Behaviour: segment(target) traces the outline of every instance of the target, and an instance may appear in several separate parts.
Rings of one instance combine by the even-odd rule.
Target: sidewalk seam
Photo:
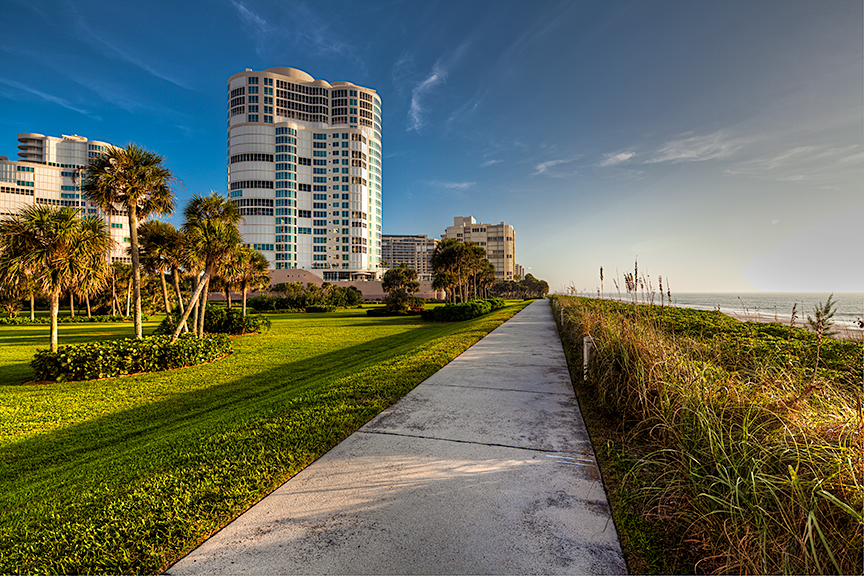
[[[506,388],[499,388],[487,386],[452,384],[426,384],[426,386],[435,387],[453,387],[500,391],[505,392],[511,392],[546,395],[557,395],[575,398],[575,394],[572,392],[552,392]]]
[[[482,446],[499,447],[536,452],[558,454],[562,452],[561,450],[538,448],[533,448],[527,447],[493,443],[486,443],[473,441],[453,439],[425,436],[391,432],[376,430],[366,430],[360,429],[355,433],[386,435],[420,439],[425,439],[457,443],[478,445]],[[578,444],[585,444],[583,442]]]

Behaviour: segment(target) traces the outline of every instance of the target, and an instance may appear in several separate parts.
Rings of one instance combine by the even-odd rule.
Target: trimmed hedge
[[[100,315],[91,317],[83,316],[77,316],[73,317],[65,316],[58,318],[58,322],[63,324],[72,323],[107,322],[117,322],[132,321],[133,317],[105,315]],[[41,317],[31,321],[28,317],[19,316],[11,318],[0,318],[0,325],[46,325],[50,324],[50,317]],[[150,317],[142,314],[142,321],[147,321]]]
[[[480,299],[458,304],[447,304],[443,306],[422,311],[421,316],[424,320],[454,322],[467,320],[475,318],[501,308],[505,305],[503,300],[496,298],[490,298],[488,299]]]
[[[171,336],[150,336],[141,340],[127,339],[99,342],[70,346],[60,346],[54,355],[48,350],[38,350],[30,364],[36,373],[36,380],[68,381],[87,380],[146,372],[153,372],[196,365],[216,360],[232,351],[228,338],[225,334],[206,335],[202,340],[190,334],[183,334],[175,343],[171,343]]]

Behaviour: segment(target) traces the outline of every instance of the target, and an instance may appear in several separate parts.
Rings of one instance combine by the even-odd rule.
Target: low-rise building
[[[430,282],[433,278],[433,270],[431,264],[431,257],[439,240],[434,238],[429,239],[427,235],[382,235],[382,252],[381,257],[383,269],[396,268],[403,263],[417,272],[418,280]]]
[[[442,238],[454,238],[461,242],[472,242],[486,249],[487,258],[495,268],[495,276],[497,281],[513,280],[516,272],[515,255],[515,233],[512,225],[502,222],[498,224],[489,224],[477,222],[473,216],[462,217],[456,216],[454,220],[454,225],[446,228]]]

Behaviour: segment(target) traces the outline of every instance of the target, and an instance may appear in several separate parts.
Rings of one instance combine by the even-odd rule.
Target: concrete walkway
[[[627,572],[601,479],[572,387],[563,352],[547,301],[536,301],[475,345],[169,569],[168,575],[209,574],[615,574]]]

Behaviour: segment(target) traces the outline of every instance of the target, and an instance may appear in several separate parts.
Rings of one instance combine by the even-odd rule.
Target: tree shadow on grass
[[[255,358],[242,352],[219,362],[172,373],[149,374],[118,381],[118,385],[133,385],[139,378],[213,378],[217,383],[202,389],[174,394],[167,398],[10,443],[0,450],[0,544],[18,542],[9,555],[0,555],[0,572],[19,570],[34,572],[154,571],[266,494],[361,426],[455,356],[445,337],[459,332],[462,327],[454,326],[421,335],[396,334],[295,361],[285,361],[253,373]],[[446,349],[444,354],[428,354],[437,348]]]

